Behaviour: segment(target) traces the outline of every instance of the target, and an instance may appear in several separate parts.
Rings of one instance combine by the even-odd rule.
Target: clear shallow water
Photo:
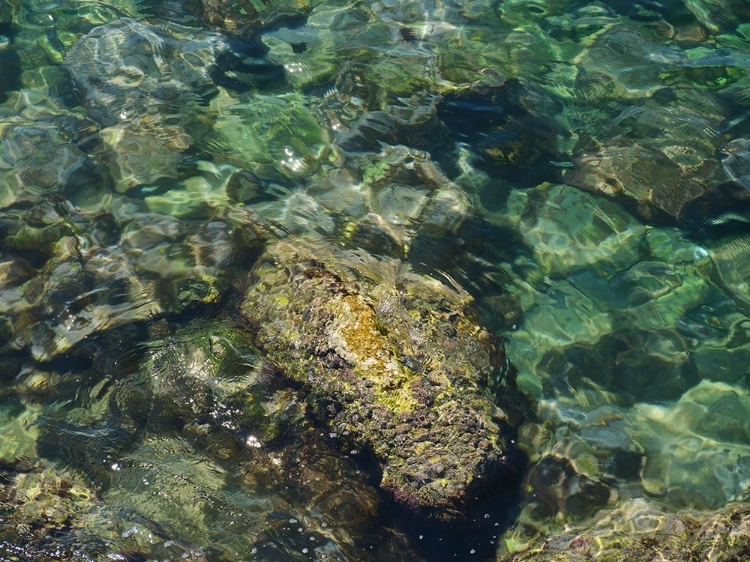
[[[0,297],[2,480],[0,550],[7,559],[409,560],[502,559],[562,523],[590,525],[595,513],[619,508],[625,529],[648,530],[679,508],[715,509],[746,498],[750,478],[748,360],[748,84],[748,11],[742,2],[557,2],[279,2],[240,11],[219,3],[0,3]],[[251,226],[262,222],[272,237],[303,236],[333,248],[360,248],[471,292],[481,323],[505,338],[508,356],[518,369],[518,386],[532,401],[513,438],[522,473],[518,481],[500,482],[461,527],[426,526],[384,499],[374,461],[322,422],[321,406],[275,370],[248,341],[250,329],[236,313],[248,273],[262,248]],[[381,277],[396,276],[384,260],[366,263]]]

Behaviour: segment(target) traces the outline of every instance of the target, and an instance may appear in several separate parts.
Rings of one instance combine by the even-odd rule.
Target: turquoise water
[[[750,268],[750,8],[741,0],[677,0],[650,2],[549,0],[360,2],[346,1],[36,2],[0,0],[0,560],[504,560],[539,545],[547,534],[616,520],[616,532],[646,532],[669,525],[672,515],[747,503],[750,486]],[[364,299],[387,318],[385,294],[408,293],[415,327],[387,352],[402,359],[397,371],[427,381],[443,349],[408,355],[443,318],[470,327],[481,355],[487,329],[504,343],[507,355],[492,373],[477,374],[479,394],[498,407],[491,445],[503,450],[502,471],[470,499],[467,512],[447,525],[424,515],[388,487],[388,452],[404,443],[366,443],[332,421],[343,406],[271,352],[274,330],[290,350],[304,340],[268,317],[258,327],[248,296],[256,289],[284,312],[304,286],[276,296],[261,264],[289,265],[275,240],[311,253],[337,275],[344,294]],[[438,460],[424,481],[450,487]],[[317,350],[335,370],[343,368],[332,350]],[[357,334],[366,354],[372,340]],[[388,394],[392,408],[406,407]]]

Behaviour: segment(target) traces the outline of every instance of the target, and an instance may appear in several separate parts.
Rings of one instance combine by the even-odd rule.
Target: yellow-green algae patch
[[[418,404],[409,386],[415,377],[409,369],[401,365],[387,346],[387,340],[379,331],[373,310],[354,296],[346,295],[339,299],[332,300],[329,304],[334,319],[329,328],[328,335],[338,354],[353,366],[354,371],[357,376],[371,382],[377,390],[379,402],[398,412],[414,411]]]
[[[329,403],[327,423],[336,433],[349,434],[355,443],[373,452],[383,471],[381,487],[401,504],[428,517],[447,521],[465,518],[469,504],[486,488],[495,485],[506,463],[500,432],[509,419],[487,390],[487,381],[504,376],[507,365],[501,344],[472,319],[470,296],[433,278],[413,273],[399,260],[375,257],[360,250],[345,251],[311,241],[295,239],[270,243],[254,267],[241,310],[255,334],[255,340],[267,357],[291,378],[304,384],[321,403]]]

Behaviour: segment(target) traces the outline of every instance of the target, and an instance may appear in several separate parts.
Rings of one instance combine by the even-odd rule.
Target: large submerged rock
[[[251,44],[235,41],[222,35],[164,21],[149,23],[123,18],[95,28],[73,45],[62,64],[70,74],[88,115],[101,125],[99,159],[109,167],[116,191],[124,193],[143,186],[162,183],[169,186],[182,177],[183,154],[208,132],[209,117],[205,107],[221,86],[243,90],[285,83],[284,70],[263,60],[261,49]]]
[[[152,114],[171,115],[174,119],[185,116],[185,110],[200,103],[200,96],[211,96],[216,92],[213,78],[219,70],[217,59],[231,51],[229,40],[221,35],[166,22],[147,23],[126,18],[95,28],[73,45],[63,63],[80,93],[82,104],[87,107],[92,118],[106,126],[110,126],[137,118],[145,119]]]
[[[400,260],[379,259],[360,251],[340,251],[310,242],[296,240],[272,243],[254,267],[251,284],[241,310],[254,329],[256,340],[270,359],[290,377],[308,386],[319,402],[332,432],[351,436],[356,444],[373,453],[383,470],[381,487],[402,505],[426,517],[446,521],[462,519],[477,494],[497,482],[510,467],[499,429],[508,422],[508,415],[496,406],[486,390],[488,381],[497,382],[511,370],[500,344],[469,316],[470,295],[431,278],[409,272]]]

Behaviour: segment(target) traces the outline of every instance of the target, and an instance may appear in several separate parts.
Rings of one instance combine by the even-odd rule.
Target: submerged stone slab
[[[148,23],[126,18],[95,28],[72,46],[62,65],[70,74],[91,117],[106,127],[137,119],[153,119],[155,115],[168,116],[182,124],[189,121],[188,111],[200,108],[201,96],[210,97],[216,92],[212,74],[218,71],[218,58],[230,51],[229,41],[221,35],[166,22]]]
[[[262,50],[218,34],[159,20],[148,22],[123,18],[93,29],[71,47],[62,65],[72,78],[81,104],[90,118],[100,124],[98,157],[110,170],[116,192],[124,193],[145,186],[173,187],[175,180],[183,179],[185,152],[208,134],[211,118],[205,104],[219,92],[220,87],[243,90],[282,85],[285,79],[284,69],[263,59]]]
[[[507,373],[508,365],[500,344],[467,313],[472,297],[429,277],[410,272],[399,260],[378,259],[359,251],[345,252],[302,240],[272,242],[253,268],[252,282],[241,308],[254,330],[257,344],[289,377],[307,386],[326,412],[331,430],[343,435],[351,435],[356,444],[372,452],[383,470],[381,487],[400,504],[424,516],[442,521],[461,520],[477,494],[495,484],[509,463],[504,454],[500,428],[508,418],[489,396],[485,383]]]
[[[643,498],[636,498],[615,509],[600,512],[594,519],[528,540],[519,528],[512,530],[503,540],[496,561],[533,562],[569,562],[587,560],[745,560],[750,552],[750,507],[747,502],[736,503],[715,511],[682,510],[676,514],[664,506]]]

